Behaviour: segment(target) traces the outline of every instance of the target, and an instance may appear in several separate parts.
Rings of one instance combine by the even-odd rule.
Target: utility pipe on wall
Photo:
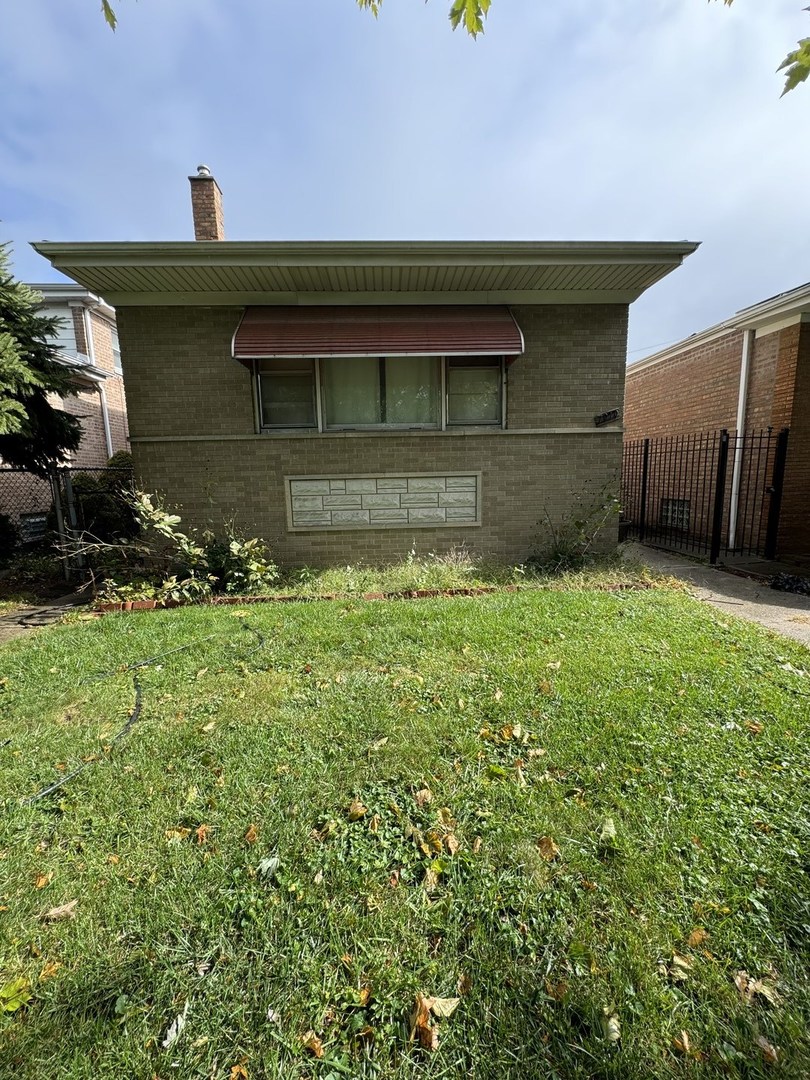
[[[737,437],[735,441],[730,499],[728,547],[733,550],[736,542],[737,522],[739,503],[741,474],[743,461],[744,443],[742,436],[745,426],[750,368],[756,331],[749,329],[744,331],[742,348],[736,422]]]

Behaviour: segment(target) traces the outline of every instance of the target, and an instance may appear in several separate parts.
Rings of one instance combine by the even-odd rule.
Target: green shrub
[[[573,496],[571,508],[555,523],[547,509],[538,527],[538,535],[526,565],[532,570],[545,574],[562,574],[581,570],[594,558],[598,540],[606,528],[618,517],[620,504],[614,485],[608,484],[595,493],[587,488]]]
[[[18,554],[10,560],[3,573],[3,586],[5,590],[20,590],[46,593],[56,588],[65,588],[64,573],[61,562],[55,555],[33,554]]]
[[[19,546],[20,540],[19,531],[14,521],[6,514],[0,513],[0,565],[5,565],[13,556]]]

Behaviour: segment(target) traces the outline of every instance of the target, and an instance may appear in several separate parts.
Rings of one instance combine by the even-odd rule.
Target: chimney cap
[[[213,175],[209,167],[204,164],[199,164],[197,167],[197,174],[188,178],[190,179],[214,179]]]

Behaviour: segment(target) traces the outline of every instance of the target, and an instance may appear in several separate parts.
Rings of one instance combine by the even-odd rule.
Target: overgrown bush
[[[135,537],[110,541],[85,534],[79,541],[67,544],[70,554],[88,556],[106,579],[102,595],[105,600],[147,599],[199,601],[213,594],[261,593],[278,579],[278,571],[265,540],[240,536],[233,523],[226,525],[224,538],[209,531],[199,536],[194,529],[183,532],[181,517],[169,512],[158,497],[135,490],[127,498],[138,532]]]
[[[4,591],[19,591],[46,594],[56,590],[67,591],[62,564],[55,554],[48,555],[43,554],[19,553],[11,559],[3,570],[2,585]]]
[[[546,507],[542,519],[538,525],[538,535],[527,563],[528,568],[544,574],[558,574],[579,571],[594,557],[600,536],[618,517],[620,506],[618,495],[613,485],[609,484],[595,492],[586,488],[573,496],[572,504],[568,512],[555,522]]]

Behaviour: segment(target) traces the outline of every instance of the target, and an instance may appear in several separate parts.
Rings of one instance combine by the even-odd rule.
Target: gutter
[[[101,381],[97,386],[100,401],[106,448],[108,460],[114,455],[109,417],[109,413],[105,387]],[[89,359],[92,368],[97,368],[90,309],[83,305],[82,310],[82,316]]]
[[[741,437],[744,431],[751,361],[756,331],[747,328],[744,332],[741,357],[736,423],[737,437],[735,441],[730,499],[728,548],[733,550],[736,540],[738,511],[739,507],[741,476],[744,448],[744,441]]]

